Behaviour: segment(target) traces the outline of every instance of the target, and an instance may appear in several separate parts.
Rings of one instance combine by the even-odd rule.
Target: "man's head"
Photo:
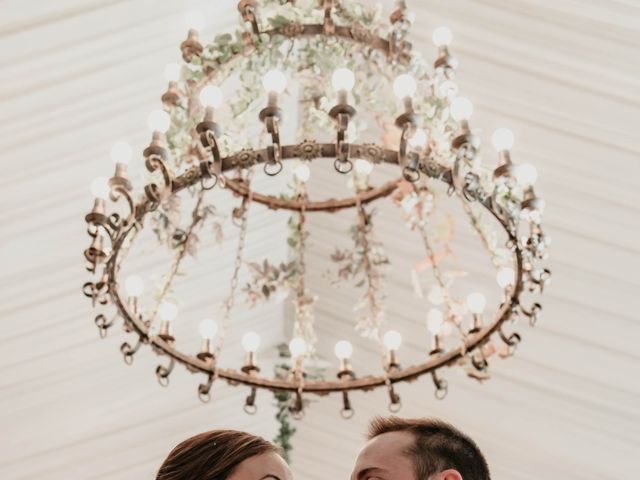
[[[473,440],[448,423],[435,419],[403,419],[396,417],[375,417],[369,427],[368,442],[358,455],[351,480],[490,480],[488,465],[480,450]]]

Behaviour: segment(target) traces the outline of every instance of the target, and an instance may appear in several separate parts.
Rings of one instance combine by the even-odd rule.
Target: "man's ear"
[[[430,480],[463,480],[462,476],[457,470],[453,469],[448,469],[434,475],[430,477]]]

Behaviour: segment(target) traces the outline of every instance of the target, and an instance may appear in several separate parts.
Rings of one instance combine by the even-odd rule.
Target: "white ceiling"
[[[450,26],[455,33],[454,50],[460,61],[459,84],[476,106],[474,120],[486,144],[493,128],[508,124],[516,134],[515,158],[536,164],[541,175],[537,189],[547,202],[546,228],[552,239],[553,284],[543,298],[544,316],[536,330],[518,326],[525,339],[515,358],[495,363],[492,380],[482,385],[451,372],[449,397],[436,402],[428,381],[399,387],[406,416],[435,415],[448,419],[472,435],[485,450],[495,479],[615,479],[635,471],[640,438],[639,316],[634,309],[640,289],[640,208],[640,144],[636,130],[640,100],[640,7],[631,0],[432,0],[412,1],[419,26],[411,37],[416,47],[431,57],[430,32],[441,23]],[[0,314],[3,335],[0,341],[0,477],[8,479],[109,479],[152,478],[154,470],[175,443],[198,431],[221,426],[246,429],[272,438],[275,428],[269,398],[262,394],[259,415],[250,418],[240,410],[246,391],[216,384],[212,404],[202,405],[195,396],[197,379],[177,367],[167,391],[157,385],[153,373],[158,360],[149,351],[140,351],[132,367],[125,367],[117,349],[126,335],[116,330],[101,342],[92,323],[92,311],[79,290],[87,278],[80,257],[86,245],[83,216],[89,206],[88,184],[96,174],[109,175],[108,149],[115,139],[125,138],[140,152],[148,140],[144,120],[165,87],[161,72],[165,62],[178,60],[186,2],[100,0],[4,1],[0,3],[0,147],[2,167]],[[338,418],[338,398],[321,398],[297,427],[293,468],[298,479],[346,478],[370,416],[386,411],[384,394],[355,395],[356,416],[348,422]],[[309,258],[310,283],[324,299],[318,320],[322,352],[329,349],[328,333],[348,333],[353,291],[329,289],[323,279],[327,253],[350,223],[349,215],[312,217],[313,253]],[[183,314],[196,317],[224,296],[233,240],[213,264],[191,262],[195,273],[180,284],[193,295],[194,305]],[[408,236],[397,236],[397,224],[380,220],[379,231],[396,266],[389,279],[391,298],[411,289],[407,271],[419,256]],[[282,238],[286,217],[272,219],[256,208],[252,213],[247,258],[286,257]],[[270,345],[282,337],[282,307],[274,304],[253,311],[239,310],[239,329],[258,328]],[[390,312],[407,341],[406,359],[421,355],[421,306],[404,305]],[[190,2],[209,13],[205,38],[236,21],[235,1]],[[470,235],[460,234],[460,254],[465,264],[483,261],[483,253]],[[478,266],[467,286],[488,289],[492,278]],[[313,170],[317,185],[331,188],[336,177]],[[376,357],[362,345],[360,366]],[[133,266],[144,271],[152,268],[139,259]]]

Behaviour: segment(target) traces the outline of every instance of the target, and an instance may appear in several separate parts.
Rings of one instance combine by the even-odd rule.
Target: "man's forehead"
[[[415,442],[415,438],[412,433],[404,431],[395,431],[381,434],[375,437],[368,442],[360,452],[360,457],[380,456],[395,455],[406,452]]]

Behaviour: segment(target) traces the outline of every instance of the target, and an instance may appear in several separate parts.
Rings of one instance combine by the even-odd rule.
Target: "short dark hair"
[[[170,452],[157,473],[156,480],[223,480],[229,477],[236,467],[245,460],[253,456],[271,452],[279,452],[278,447],[264,439],[245,432],[230,430],[214,430],[195,435],[180,443]]]
[[[487,462],[476,443],[469,437],[450,424],[441,420],[432,418],[412,419],[405,419],[393,417],[375,417],[370,423],[368,437],[370,439],[389,432],[405,431],[413,434],[415,438],[415,443],[406,453],[413,459],[416,480],[425,480],[431,475],[449,469],[454,469],[458,471],[464,480],[491,480]]]

